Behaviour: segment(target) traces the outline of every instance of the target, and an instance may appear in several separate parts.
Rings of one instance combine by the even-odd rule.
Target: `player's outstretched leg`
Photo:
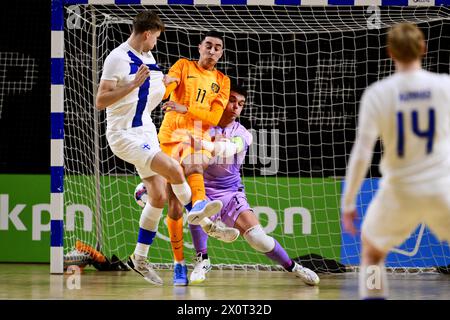
[[[187,180],[192,192],[192,209],[188,211],[187,217],[189,224],[193,224],[198,225],[204,218],[208,218],[221,211],[223,205],[221,201],[218,200],[208,201],[206,195],[203,173],[204,168],[206,168],[209,162],[208,156],[200,153],[195,153],[183,158],[182,164]]]
[[[224,224],[219,225],[217,222],[213,222],[209,217],[204,217],[198,223],[206,234],[221,241],[228,243],[234,242],[238,238],[240,233],[238,229],[231,227],[229,227]],[[216,200],[208,203],[213,203],[219,201],[223,205],[222,201]],[[190,213],[188,210],[188,218]],[[198,225],[196,224],[189,224],[192,225]]]
[[[276,239],[266,234],[255,215],[252,211],[246,211],[241,213],[237,220],[235,225],[243,232],[243,236],[252,248],[265,254],[269,258],[284,267],[284,269],[302,280],[306,284],[314,286],[319,284],[320,280],[315,272],[298,264],[291,259],[289,257],[287,253],[281,246]]]

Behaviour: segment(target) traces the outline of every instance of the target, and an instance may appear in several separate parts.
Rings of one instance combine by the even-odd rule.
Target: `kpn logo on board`
[[[0,231],[10,231],[14,230],[21,231],[28,231],[31,226],[24,224],[24,219],[31,206],[31,220],[32,240],[36,241],[40,241],[42,232],[50,232],[50,216],[51,208],[49,203],[39,203],[31,205],[30,204],[10,203],[8,194],[0,194]],[[75,227],[75,214],[81,214],[83,218],[83,231],[92,232],[92,223],[93,215],[92,211],[88,206],[80,204],[74,204],[66,206],[65,219],[65,230],[70,231],[74,231]]]
[[[42,232],[50,232],[50,218],[51,206],[47,203],[28,204],[18,203],[11,203],[8,194],[0,194],[0,231],[27,231],[31,228],[33,241],[40,241],[42,237]],[[307,235],[311,234],[312,217],[310,212],[307,208],[299,207],[289,207],[284,209],[280,217],[274,208],[268,207],[254,207],[253,209],[256,215],[263,221],[262,226],[267,233],[272,233],[278,226],[282,225],[282,234],[300,234]],[[64,227],[66,231],[75,231],[75,218],[82,219],[82,224],[77,228],[81,228],[83,232],[93,232],[93,210],[88,206],[81,204],[72,204],[65,207],[65,220]],[[24,219],[28,213],[31,208],[31,226],[24,222],[30,219]],[[171,240],[162,234],[158,234],[159,238],[169,241]],[[138,216],[135,221],[138,223]]]

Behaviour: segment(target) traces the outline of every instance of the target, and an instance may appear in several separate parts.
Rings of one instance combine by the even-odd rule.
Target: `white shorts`
[[[156,129],[152,122],[151,126],[133,128],[117,131],[107,131],[106,136],[110,147],[114,154],[125,161],[134,165],[141,179],[150,177],[158,174],[151,170],[151,163],[155,155],[161,151],[159,144]]]
[[[362,226],[362,234],[370,243],[383,252],[387,252],[394,247],[402,244],[421,223],[425,223],[441,241],[450,241],[450,195],[447,190],[439,194],[429,195],[422,195],[407,193],[397,190],[393,187],[381,187],[370,204]]]

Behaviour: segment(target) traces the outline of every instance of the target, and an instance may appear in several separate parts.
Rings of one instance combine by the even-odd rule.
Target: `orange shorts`
[[[209,158],[213,157],[212,156],[211,152],[203,149],[199,150],[194,150],[194,147],[191,146],[189,142],[168,142],[170,143],[160,144],[161,150],[166,154],[180,163],[182,163],[184,159],[191,155],[201,154],[205,155]],[[197,161],[194,158],[193,161]]]
[[[181,163],[185,158],[193,154],[204,154],[209,158],[213,157],[209,151],[200,149],[195,150],[193,146],[191,146],[189,134],[203,140],[211,141],[211,138],[209,134],[210,126],[201,124],[185,114],[181,114],[174,112],[167,112],[165,115],[158,134],[161,150],[166,154]]]

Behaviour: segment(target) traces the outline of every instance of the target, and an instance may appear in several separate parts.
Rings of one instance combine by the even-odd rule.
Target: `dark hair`
[[[220,39],[222,42],[223,44],[223,34],[220,32],[214,30],[210,30],[203,36],[201,42],[207,37],[211,37]]]
[[[233,91],[239,94],[240,94],[245,97],[246,100],[247,98],[247,91],[243,85],[244,84],[242,84],[238,82],[232,82],[230,91]]]
[[[165,28],[164,24],[157,14],[151,11],[143,11],[138,14],[135,17],[133,21],[133,32],[137,34],[143,33],[143,32],[152,30],[159,31],[163,32]]]

